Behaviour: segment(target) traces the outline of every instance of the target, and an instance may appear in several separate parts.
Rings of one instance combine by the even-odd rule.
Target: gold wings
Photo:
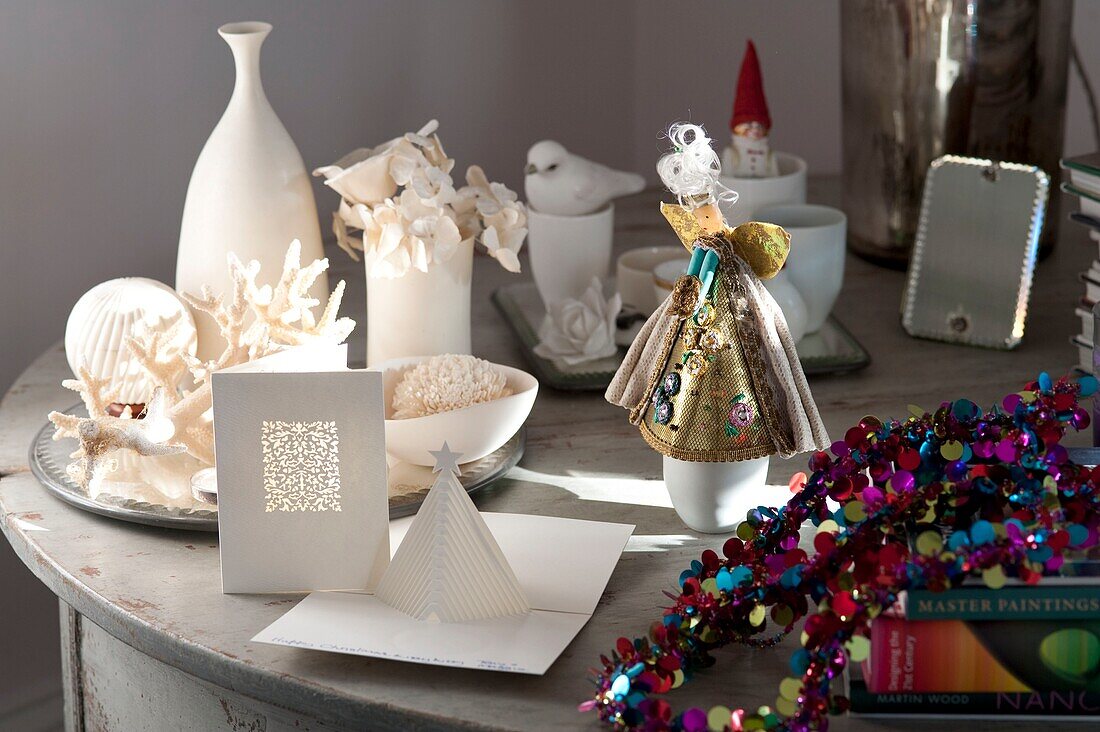
[[[734,252],[750,265],[756,275],[762,280],[770,279],[780,271],[789,253],[790,247],[790,235],[781,227],[773,224],[750,221],[731,229],[727,226],[717,235],[729,242]],[[661,203],[660,210],[685,247],[691,252],[698,240],[715,236],[704,231],[699,221],[689,208],[677,204]]]

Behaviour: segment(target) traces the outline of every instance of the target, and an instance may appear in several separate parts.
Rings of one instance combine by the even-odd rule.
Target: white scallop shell
[[[136,277],[109,280],[94,287],[81,297],[71,311],[65,331],[65,349],[68,362],[74,373],[82,360],[94,376],[112,379],[112,387],[118,390],[118,400],[123,403],[147,402],[154,387],[141,367],[131,358],[125,343],[127,337],[133,335],[139,323],[154,331],[164,330],[178,320],[182,320],[180,335],[168,354],[196,353],[197,336],[193,318],[187,305],[172,288],[151,279]]]

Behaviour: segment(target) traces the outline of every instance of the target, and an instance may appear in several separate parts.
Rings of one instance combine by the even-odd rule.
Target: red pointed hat
[[[749,39],[741,65],[736,89],[736,93],[730,125],[731,130],[741,123],[758,122],[768,129],[772,126],[763,87],[762,75],[754,44]]]

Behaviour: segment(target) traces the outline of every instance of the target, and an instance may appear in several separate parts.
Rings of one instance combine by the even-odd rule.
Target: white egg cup
[[[676,512],[688,527],[703,533],[728,533],[745,519],[748,511],[762,505],[769,464],[767,457],[735,462],[691,462],[663,456],[664,481]]]
[[[802,158],[788,153],[775,152],[776,161],[779,172],[778,176],[763,178],[744,178],[732,176],[719,176],[720,182],[739,194],[736,203],[720,202],[719,207],[727,222],[732,227],[751,220],[762,220],[756,213],[763,207],[774,204],[795,203],[804,203],[806,198],[807,164]]]
[[[589,287],[594,276],[603,279],[609,277],[614,224],[614,204],[610,204],[591,215],[567,216],[542,213],[532,208],[528,209],[528,248],[531,270],[537,288],[546,308],[568,299],[579,299]]]
[[[426,356],[395,359],[369,368],[383,373],[383,395],[385,407],[386,452],[389,456],[416,465],[431,467],[436,463],[428,451],[436,449],[445,441],[454,452],[462,453],[461,461],[465,463],[481,459],[501,447],[520,430],[532,409],[538,390],[538,382],[535,377],[519,369],[497,364],[492,365],[504,374],[513,393],[509,396],[459,409],[416,418],[394,419],[392,406],[395,389],[406,371],[431,358]]]

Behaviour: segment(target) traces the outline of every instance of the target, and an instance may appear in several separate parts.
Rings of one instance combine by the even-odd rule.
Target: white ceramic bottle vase
[[[258,21],[224,24],[218,31],[232,49],[237,79],[228,106],[200,154],[191,177],[184,208],[177,261],[176,290],[198,296],[206,284],[217,294],[228,290],[231,282],[226,263],[227,253],[234,252],[244,263],[254,259],[261,263],[260,283],[274,283],[280,275],[286,251],[294,238],[301,241],[303,265],[323,256],[315,199],[301,155],[265,96],[260,75],[260,48],[273,26]],[[224,345],[215,322],[205,314],[195,313],[199,359],[217,358]],[[325,305],[329,292],[326,276],[319,277],[309,293]]]

